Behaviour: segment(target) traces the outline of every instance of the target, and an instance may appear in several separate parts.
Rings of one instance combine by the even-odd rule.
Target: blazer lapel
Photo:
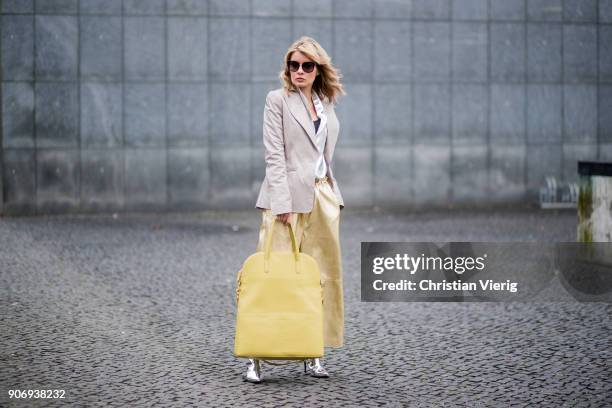
[[[293,91],[288,93],[287,102],[291,113],[295,119],[299,122],[302,127],[307,134],[315,149],[317,149],[314,130],[314,125],[309,115],[306,104],[306,101],[303,100],[303,97],[299,91]]]

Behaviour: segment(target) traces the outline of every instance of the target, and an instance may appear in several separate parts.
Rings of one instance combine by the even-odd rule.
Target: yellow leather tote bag
[[[324,356],[323,327],[323,292],[319,268],[316,260],[308,254],[300,253],[291,224],[287,224],[290,230],[292,252],[271,251],[271,244],[275,223],[280,220],[275,219],[266,238],[263,252],[256,252],[247,258],[238,274],[236,294],[237,298],[236,325],[233,355],[237,357],[277,360],[297,360]]]

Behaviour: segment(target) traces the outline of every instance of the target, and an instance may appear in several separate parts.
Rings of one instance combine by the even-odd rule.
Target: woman
[[[263,140],[265,148],[266,174],[255,206],[263,211],[257,250],[262,252],[267,234],[272,223],[278,220],[284,224],[291,224],[301,251],[314,257],[318,262],[323,284],[324,346],[337,348],[343,345],[344,308],[343,303],[342,270],[339,237],[339,224],[340,212],[344,205],[340,190],[331,170],[332,157],[338,136],[339,124],[333,107],[338,96],[345,93],[339,81],[341,75],[333,66],[327,53],[313,38],[303,36],[291,45],[285,55],[284,67],[279,76],[284,87],[268,92],[265,105],[263,127]],[[282,251],[291,249],[291,242],[288,228],[275,228],[271,250]],[[315,377],[330,377],[319,358],[304,360],[304,371]],[[252,382],[262,382],[261,363],[258,359],[249,359],[245,380]]]

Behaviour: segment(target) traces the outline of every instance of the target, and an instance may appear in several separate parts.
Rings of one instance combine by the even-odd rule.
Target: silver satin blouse
[[[319,154],[315,166],[315,176],[318,178],[322,178],[326,176],[327,172],[327,165],[324,156],[324,149],[327,137],[327,116],[325,113],[324,107],[317,93],[313,91],[312,96],[313,102],[317,115],[321,120],[315,135],[315,140]],[[305,96],[300,88],[297,88],[300,94],[309,118],[310,118],[310,113],[307,101]],[[315,127],[314,122],[311,121],[313,128]]]

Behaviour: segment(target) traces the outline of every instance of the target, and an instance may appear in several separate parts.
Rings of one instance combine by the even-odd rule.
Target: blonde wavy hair
[[[335,104],[339,95],[347,95],[340,81],[342,75],[337,68],[332,65],[331,59],[323,47],[317,41],[310,37],[306,36],[302,36],[289,47],[284,58],[284,66],[279,74],[279,78],[286,92],[294,91],[298,91],[291,81],[288,63],[293,53],[297,50],[316,63],[319,74],[315,79],[312,88],[318,95],[322,99],[326,98],[329,101]]]

